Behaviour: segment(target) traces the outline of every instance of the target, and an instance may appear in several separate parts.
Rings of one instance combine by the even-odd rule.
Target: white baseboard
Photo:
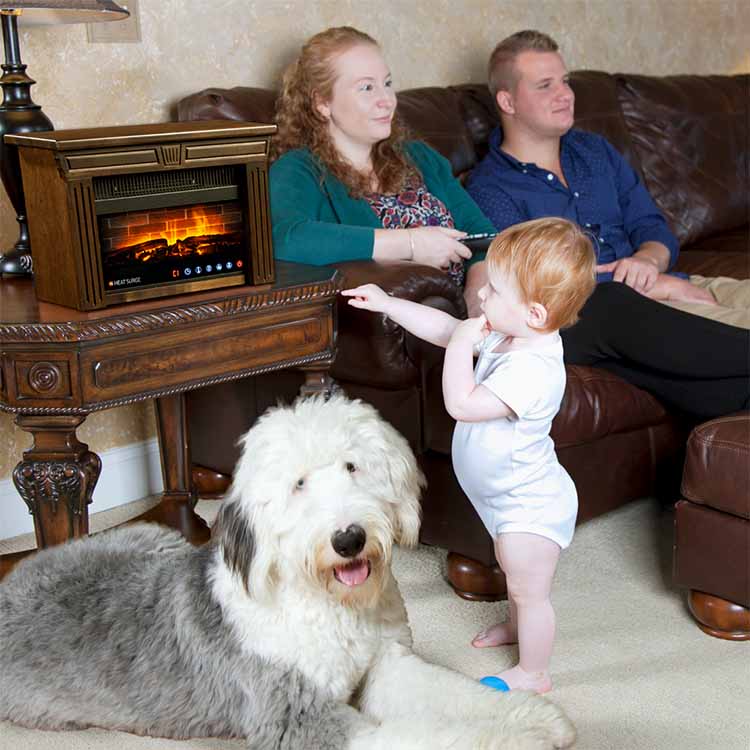
[[[102,469],[93,496],[93,501],[89,508],[89,514],[109,509],[162,491],[163,487],[158,441],[155,437],[149,440],[111,449],[100,454]],[[15,488],[11,478],[0,481],[0,539],[5,539],[33,531],[33,521],[28,509]]]

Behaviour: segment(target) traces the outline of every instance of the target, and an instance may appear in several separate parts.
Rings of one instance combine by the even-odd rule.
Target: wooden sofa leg
[[[691,589],[688,596],[689,609],[701,630],[711,636],[727,640],[740,641],[750,640],[750,609],[713,595]]]
[[[507,592],[504,574],[497,565],[488,567],[476,561],[453,552],[449,552],[447,559],[447,578],[455,593],[462,598],[473,601],[497,601],[506,598]]]
[[[204,499],[223,497],[231,483],[231,476],[197,464],[192,464],[192,480],[197,496]]]

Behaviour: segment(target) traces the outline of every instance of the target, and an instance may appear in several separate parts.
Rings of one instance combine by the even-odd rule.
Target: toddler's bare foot
[[[482,631],[473,638],[472,642],[472,646],[476,648],[486,648],[517,643],[517,630],[515,626],[510,623],[498,623]]]
[[[520,664],[497,675],[501,679],[505,681],[511,690],[515,689],[536,691],[539,695],[550,691],[552,687],[550,675],[548,671],[536,672],[527,672],[520,667]]]

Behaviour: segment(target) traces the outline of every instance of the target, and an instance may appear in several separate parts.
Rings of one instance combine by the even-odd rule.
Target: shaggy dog
[[[205,736],[245,737],[251,750],[527,750],[570,746],[575,730],[559,708],[541,696],[522,692],[498,693],[465,676],[423,661],[413,653],[406,611],[390,566],[393,543],[416,544],[419,524],[418,497],[423,480],[407,442],[368,405],[335,395],[328,403],[316,397],[267,412],[245,436],[242,456],[209,545],[194,548],[175,532],[147,524],[126,527],[45,550],[22,562],[0,586],[0,718],[37,728],[66,729],[96,726],[148,735],[181,738]]]

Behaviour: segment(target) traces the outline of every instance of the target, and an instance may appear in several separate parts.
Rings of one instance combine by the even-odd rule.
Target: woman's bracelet
[[[408,239],[409,239],[410,255],[409,260],[414,260],[414,251],[415,249],[413,235],[411,229],[407,229]]]

